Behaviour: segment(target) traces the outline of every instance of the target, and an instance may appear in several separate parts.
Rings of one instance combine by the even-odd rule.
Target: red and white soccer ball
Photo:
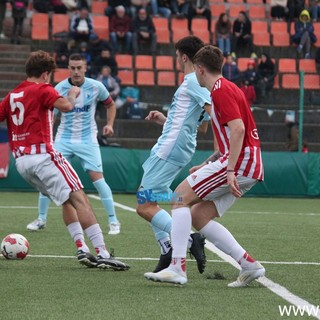
[[[29,242],[24,236],[20,234],[13,233],[8,235],[2,240],[1,245],[1,252],[3,256],[7,259],[14,260],[21,260],[25,258],[28,254],[29,252]]]

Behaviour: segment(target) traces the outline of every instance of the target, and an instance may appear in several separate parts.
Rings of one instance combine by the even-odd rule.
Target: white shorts
[[[189,184],[198,197],[206,201],[210,201],[214,202],[220,217],[232,206],[237,199],[232,193],[230,193],[229,187],[227,184],[227,176],[226,169],[227,163],[222,164],[219,160],[212,163],[206,165],[187,177],[187,180]],[[237,176],[237,181],[242,194],[250,190],[258,181],[258,180],[243,176]]]
[[[70,192],[81,190],[83,187],[79,178],[75,171],[62,155],[58,152],[54,151],[53,152],[44,154],[26,155],[16,159],[16,167],[21,176],[31,185],[43,194],[49,197],[56,205],[60,205],[69,199]]]

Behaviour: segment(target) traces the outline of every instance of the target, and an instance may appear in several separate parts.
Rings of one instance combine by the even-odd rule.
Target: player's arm
[[[227,123],[230,130],[230,138],[229,157],[227,169],[227,179],[230,190],[235,197],[241,197],[241,193],[236,178],[234,170],[240,154],[242,149],[243,141],[245,133],[245,127],[243,121],[240,119],[234,119]]]
[[[220,151],[219,150],[217,140],[215,136],[213,136],[214,148],[214,153],[207,158],[204,162],[199,165],[193,167],[189,169],[189,173],[191,174],[207,164],[217,161],[221,155]],[[215,132],[212,129],[213,133]]]
[[[54,106],[57,109],[62,112],[69,112],[74,108],[76,101],[76,99],[80,93],[80,88],[75,86],[72,86],[68,93],[67,97],[60,97],[55,101]]]
[[[6,118],[6,113],[4,107],[4,106],[0,100],[0,122],[4,121]]]
[[[208,127],[208,122],[205,118],[201,124],[201,125],[198,126],[198,132],[204,134],[206,134]],[[205,104],[204,106],[204,110],[206,111],[210,118],[211,106],[210,104]]]
[[[152,110],[145,119],[146,120],[152,121],[160,125],[164,125],[167,119],[164,115],[164,114],[156,110]]]
[[[110,95],[109,98],[103,102],[106,108],[106,115],[107,123],[103,128],[103,135],[110,136],[112,136],[114,132],[113,128],[116,115],[116,106],[114,102],[111,97]]]
[[[199,125],[197,131],[198,129],[198,132],[202,134],[206,134],[208,127],[208,121],[203,121],[201,125]]]

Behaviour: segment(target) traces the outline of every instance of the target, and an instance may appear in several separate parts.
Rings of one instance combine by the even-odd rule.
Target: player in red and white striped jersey
[[[188,237],[192,224],[196,229],[221,250],[232,257],[240,264],[241,270],[237,280],[229,284],[229,287],[243,287],[255,279],[265,274],[265,269],[260,263],[256,261],[244,250],[227,229],[212,219],[220,217],[234,204],[235,200],[239,198],[259,181],[263,181],[263,167],[258,132],[250,108],[242,91],[234,84],[222,77],[221,70],[224,58],[220,48],[208,45],[199,50],[193,59],[196,75],[200,86],[205,87],[211,92],[212,103],[210,112],[215,140],[216,153],[202,164],[190,169],[190,175],[179,185],[175,191],[183,199],[178,203],[174,204],[172,208],[172,228],[171,237],[173,249],[171,266],[157,273],[146,273],[145,277],[150,280],[183,284],[187,282],[186,269],[186,256]]]
[[[26,62],[26,69],[27,79],[10,92],[4,99],[0,106],[0,122],[6,120],[10,145],[16,161],[16,168],[23,178],[38,190],[53,200],[57,205],[63,205],[63,218],[70,234],[73,239],[78,250],[77,254],[79,262],[89,267],[96,266],[102,268],[108,268],[125,270],[129,267],[121,262],[112,258],[106,249],[101,229],[92,210],[87,198],[82,190],[83,186],[77,174],[65,158],[52,147],[52,133],[53,107],[62,112],[69,112],[74,108],[76,99],[80,92],[80,88],[75,86],[71,87],[66,98],[62,97],[49,83],[52,74],[56,67],[54,60],[49,53],[42,51],[37,51],[30,54]],[[98,255],[98,260],[91,254],[84,240],[83,230],[91,241]]]

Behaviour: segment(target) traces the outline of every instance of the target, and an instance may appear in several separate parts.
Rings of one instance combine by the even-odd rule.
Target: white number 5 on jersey
[[[15,125],[18,126],[22,124],[24,120],[24,104],[18,101],[16,103],[15,99],[23,97],[24,93],[25,92],[20,92],[18,93],[11,93],[10,96],[10,101],[11,111],[13,112],[17,111],[16,110],[17,107],[19,111],[18,116],[15,114],[12,115],[12,120]]]

